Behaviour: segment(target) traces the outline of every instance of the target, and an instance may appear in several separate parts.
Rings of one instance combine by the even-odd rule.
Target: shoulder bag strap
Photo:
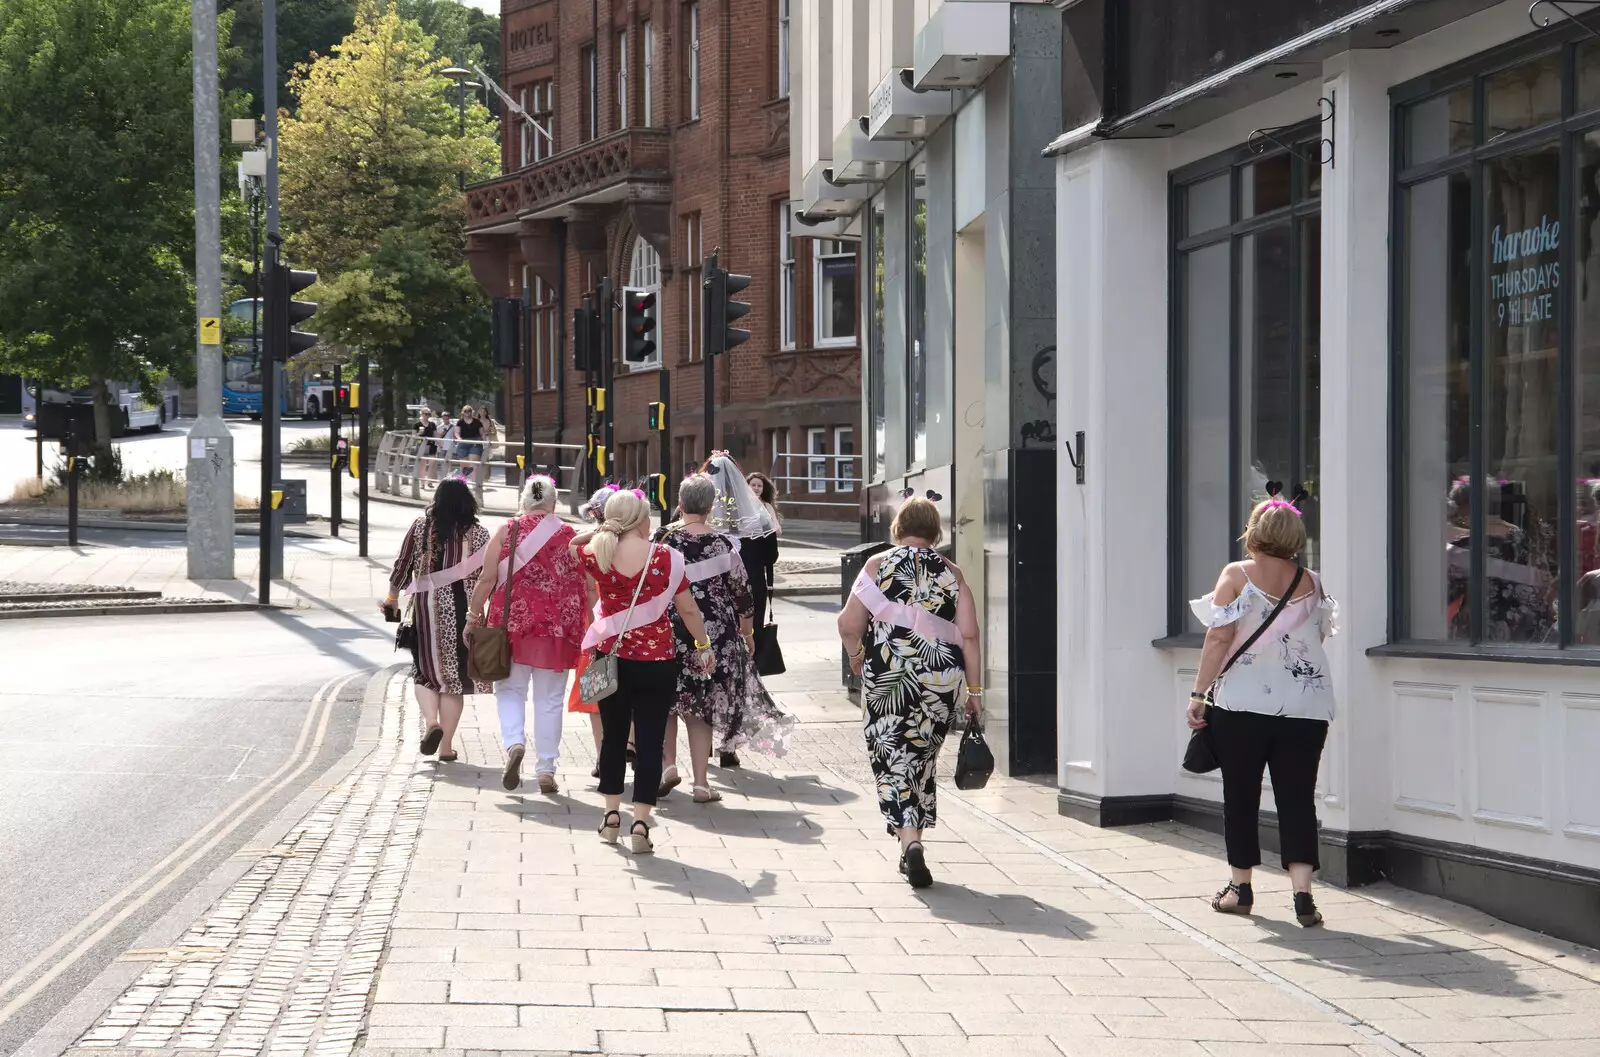
[[[516,535],[518,524],[517,518],[513,518],[510,522],[509,531],[509,546],[512,557],[508,574],[505,579],[503,599],[503,626],[509,630],[512,588],[512,581],[515,575],[514,558],[516,551]]]
[[[1297,590],[1305,573],[1304,568],[1297,566],[1297,571],[1287,591],[1279,599],[1265,620],[1230,657],[1218,674],[1213,686],[1227,673],[1243,653],[1253,646],[1284,609]]]

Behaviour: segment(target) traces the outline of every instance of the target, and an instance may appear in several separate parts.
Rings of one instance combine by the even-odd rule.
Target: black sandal
[[[919,842],[911,842],[903,851],[899,866],[899,870],[913,888],[928,888],[934,883],[930,868],[926,864],[924,846]]]
[[[1312,895],[1308,892],[1294,892],[1293,897],[1293,905],[1298,922],[1302,927],[1309,928],[1320,926],[1323,922],[1323,916],[1317,909]]]
[[[653,843],[650,836],[650,825],[642,819],[636,819],[630,828],[631,851],[635,854],[653,854]]]
[[[451,763],[456,762],[459,758],[459,752],[451,752],[451,753],[439,755],[437,759],[438,763]]]
[[[606,812],[603,818],[602,824],[598,831],[603,840],[611,844],[616,844],[620,835],[620,825],[621,819],[619,811],[612,810]]]
[[[436,725],[428,728],[419,745],[419,751],[423,756],[434,755],[442,741],[443,734],[442,727]]]
[[[1230,882],[1212,898],[1211,905],[1213,910],[1220,913],[1250,915],[1253,907],[1253,890],[1250,882],[1236,883]],[[1232,905],[1224,905],[1221,900],[1232,891],[1236,897],[1236,903]]]

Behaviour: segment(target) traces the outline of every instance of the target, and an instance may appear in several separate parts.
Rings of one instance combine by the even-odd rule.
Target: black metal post
[[[279,239],[269,234],[264,255],[262,292],[265,314],[264,341],[258,349],[261,386],[261,476],[259,506],[259,573],[258,603],[264,606],[270,604],[273,573],[272,550],[273,521],[272,494],[275,478],[275,446],[272,422],[277,410],[276,380],[278,330],[288,321],[276,319],[275,307],[279,262]]]
[[[465,76],[458,76],[456,80],[458,99],[458,138],[464,140],[464,110]],[[465,184],[465,171],[458,172],[458,189],[464,192]]]
[[[72,406],[68,405],[68,418],[63,442],[66,454],[68,469],[68,517],[67,524],[69,545],[75,547],[79,544],[79,492],[78,488],[79,472],[77,462],[77,449],[76,438],[71,419]]]
[[[339,464],[339,443],[342,438],[342,411],[338,404],[337,395],[342,387],[342,366],[336,365],[333,370],[334,407],[330,416],[331,427],[330,436],[330,516],[331,536],[339,537],[342,517],[342,493],[341,468]]]
[[[44,476],[43,469],[43,440],[41,428],[42,404],[42,382],[36,382],[34,388],[34,414],[36,458],[36,478],[42,481]]]
[[[661,407],[661,419],[658,432],[660,446],[659,471],[662,476],[661,499],[662,504],[661,517],[663,526],[667,525],[672,507],[673,472],[670,468],[671,425],[670,420],[670,378],[664,363],[658,374],[658,397]]]
[[[614,394],[612,390],[615,377],[614,350],[614,319],[613,290],[609,277],[601,277],[599,305],[602,321],[602,340],[601,385],[605,392],[605,405],[602,415],[604,443],[606,454],[606,473],[604,477],[615,479],[613,471],[616,455],[614,449]]]
[[[253,274],[254,278],[251,312],[252,316],[252,336],[251,351],[256,360],[257,369],[259,372],[261,361],[260,328],[260,313],[264,287],[262,282],[260,236],[260,216],[263,191],[255,184],[252,176],[250,185],[253,189],[251,207],[251,245]]]
[[[584,350],[584,455],[580,463],[583,471],[578,476],[580,490],[587,496],[593,493],[599,486],[592,456],[589,449],[597,436],[597,418],[591,402],[595,379],[591,342]],[[582,300],[584,309],[592,309],[595,297],[592,291],[583,294]]]
[[[722,336],[718,335],[713,343],[702,338],[703,381],[703,435],[702,448],[707,455],[717,448],[714,438],[715,420],[714,388],[715,384],[715,362],[714,347],[721,347]],[[702,296],[702,320],[706,322],[706,330],[711,329],[710,322],[712,315],[709,292],[703,281]],[[709,279],[719,268],[719,254],[715,249],[704,264],[702,274]]]
[[[358,555],[367,558],[369,550],[369,476],[372,457],[369,451],[371,393],[370,388],[370,363],[366,354],[362,352],[358,374],[360,391],[359,404],[357,409],[358,443],[360,450],[358,500],[359,524]]]
[[[535,323],[531,289],[525,285],[522,290],[522,324],[521,388],[522,446],[523,462],[521,480],[526,481],[535,471],[532,436],[532,406],[535,345],[533,338]],[[565,344],[558,342],[557,367],[561,366],[560,356]],[[558,492],[560,482],[557,477]]]

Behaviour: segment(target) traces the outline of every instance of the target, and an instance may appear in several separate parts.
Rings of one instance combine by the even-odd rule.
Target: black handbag
[[[754,630],[754,661],[757,673],[764,677],[785,674],[786,667],[780,644],[777,637],[778,625],[770,622]]]
[[[1210,724],[1211,702],[1216,687],[1242,654],[1252,646],[1275,620],[1298,589],[1305,570],[1299,566],[1287,591],[1278,601],[1266,619],[1231,656],[1222,668],[1206,693],[1207,704],[1202,717],[1207,721],[1205,726],[1191,731],[1182,762],[1183,770],[1201,775],[1220,768]]]
[[[963,790],[977,790],[985,787],[994,769],[995,762],[994,757],[984,738],[980,722],[974,719],[968,722],[959,746],[954,775],[954,781],[957,788]]]

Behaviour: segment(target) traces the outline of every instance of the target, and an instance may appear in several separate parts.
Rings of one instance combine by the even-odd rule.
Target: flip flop
[[[419,748],[421,754],[426,756],[435,754],[441,743],[443,735],[442,727],[436,725],[430,727],[421,740]]]

